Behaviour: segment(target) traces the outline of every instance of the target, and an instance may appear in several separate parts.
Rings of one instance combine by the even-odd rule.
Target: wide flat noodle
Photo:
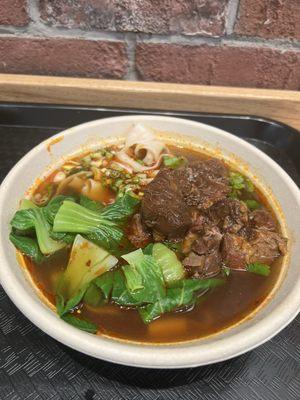
[[[167,149],[165,144],[160,141],[156,139],[152,132],[147,128],[141,124],[135,124],[128,134],[126,139],[124,148],[116,155],[119,160],[124,163],[132,167],[133,171],[137,172],[141,172],[157,168],[160,164],[162,160],[162,156],[167,153]],[[129,155],[130,151],[133,151],[134,155],[139,159],[143,161],[144,165],[142,165],[136,161]]]

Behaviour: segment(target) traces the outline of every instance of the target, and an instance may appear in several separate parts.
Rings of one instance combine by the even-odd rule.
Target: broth
[[[250,314],[265,300],[277,281],[280,271],[282,262],[279,258],[272,266],[270,275],[266,277],[238,271],[232,271],[227,280],[225,285],[211,290],[200,298],[199,303],[189,310],[164,314],[158,319],[147,325],[143,323],[137,311],[133,309],[127,309],[111,304],[104,305],[96,308],[83,304],[79,306],[76,312],[80,316],[96,324],[99,328],[99,332],[114,338],[147,343],[168,343],[186,341],[197,339],[216,333],[239,322]],[[64,249],[38,266],[26,257],[27,267],[36,284],[51,303],[55,302],[55,289],[58,277],[67,265],[70,249]],[[208,159],[206,155],[193,150],[170,146],[173,154],[186,157],[190,161]],[[264,197],[256,190],[256,198],[263,202],[265,207],[270,209]],[[41,186],[45,188],[45,182]],[[35,191],[39,192],[40,188]]]

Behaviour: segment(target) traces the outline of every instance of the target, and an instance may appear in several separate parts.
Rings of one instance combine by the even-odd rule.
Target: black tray
[[[90,400],[107,399],[111,400],[128,399],[137,400],[141,399],[150,400],[196,399],[211,400],[219,399],[238,400],[295,400],[300,398],[300,316],[272,340],[254,350],[232,360],[205,367],[181,370],[149,370],[120,366],[89,357],[68,348],[49,337],[29,322],[17,309],[0,287],[0,400],[34,400],[38,399],[53,400],[83,399]],[[116,110],[110,109],[64,106],[0,104],[0,183],[9,170],[28,150],[41,141],[67,127],[95,119],[113,116],[132,114],[159,114],[176,116],[206,123],[221,128],[245,139],[261,149],[281,165],[300,186],[300,134],[291,128],[276,122],[254,117],[167,112],[147,112],[139,110]]]

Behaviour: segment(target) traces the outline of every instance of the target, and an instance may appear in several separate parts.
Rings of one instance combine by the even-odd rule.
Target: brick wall
[[[46,74],[51,75],[189,83],[216,85],[273,88],[298,90],[300,86],[300,0],[75,0],[0,0],[0,73]]]

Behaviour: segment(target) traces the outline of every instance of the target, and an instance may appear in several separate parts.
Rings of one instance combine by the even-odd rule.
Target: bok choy
[[[189,306],[195,304],[197,299],[196,293],[200,291],[205,291],[208,289],[222,285],[224,282],[224,280],[215,278],[198,280],[194,279],[188,279],[182,280],[178,282],[172,287],[167,289],[166,296],[158,300],[154,303],[150,304],[143,308],[140,308],[139,311],[141,317],[144,323],[149,323],[153,320],[157,318],[164,313],[173,311],[184,306]]]
[[[58,286],[57,294],[58,310],[61,315],[64,314],[76,306],[82,299],[91,282],[97,277],[106,272],[116,265],[118,261],[118,259],[110,254],[105,250],[84,238],[80,235],[77,235],[74,241],[71,252],[69,262],[66,269],[63,274]]]
[[[161,243],[155,243],[152,250],[152,254],[154,258],[161,268],[162,270],[165,281],[168,283],[179,280],[184,278],[185,272],[184,268],[182,264],[178,259],[175,253],[171,250],[165,245]]]
[[[160,264],[153,255],[145,254],[139,249],[121,257],[129,263],[120,270],[106,273],[95,280],[94,283],[102,292],[104,298],[108,301],[110,300],[119,305],[130,307],[136,307],[144,323],[149,323],[164,313],[173,311],[179,308],[195,304],[199,295],[204,293],[209,289],[214,288],[224,283],[224,279],[213,278],[200,280],[196,279],[183,279],[183,275],[177,271],[181,271],[170,253],[166,258],[169,263],[166,269],[167,273],[166,276],[162,267],[163,263],[164,257],[159,258]],[[165,246],[157,248],[164,254]],[[175,273],[170,273],[173,265]],[[171,250],[166,249],[171,252],[176,256]],[[174,263],[170,263],[171,259]]]
[[[53,253],[57,251],[65,246],[65,244],[54,240],[50,237],[51,227],[49,223],[46,218],[42,208],[35,207],[17,211],[11,222],[11,226],[15,229],[18,234],[26,236],[29,233],[35,233],[40,251],[45,255]],[[18,243],[20,243],[22,239],[19,237]],[[21,250],[20,245],[18,248]]]
[[[53,234],[52,227],[54,216],[64,200],[68,199],[74,201],[74,198],[70,196],[56,196],[45,207],[39,207],[30,200],[24,198],[20,203],[20,208],[15,214],[11,221],[12,231],[10,235],[10,239],[17,249],[34,260],[38,264],[42,262],[44,258],[43,255],[48,255],[57,251],[66,246],[66,243],[72,243],[74,239],[74,236],[71,237],[65,234],[61,235],[57,235]]]
[[[128,217],[132,215],[140,200],[128,193],[122,197],[118,198],[115,203],[104,208],[100,211],[96,211],[95,209],[87,208],[79,204],[69,201],[64,201],[57,213],[54,220],[53,231],[56,233],[77,233],[84,234],[87,239],[92,241],[109,250],[115,252],[117,248],[124,236],[121,226],[126,221]]]

